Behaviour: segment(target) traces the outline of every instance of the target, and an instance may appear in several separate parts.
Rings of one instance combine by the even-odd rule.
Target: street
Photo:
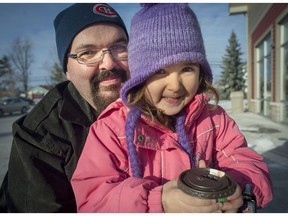
[[[7,115],[5,116],[0,118],[0,150],[1,148],[0,155],[0,180],[1,184],[4,177],[7,170],[8,162],[10,154],[10,150],[12,142],[12,123],[22,115],[18,115],[8,116]]]
[[[273,200],[267,207],[257,211],[261,213],[288,213],[288,186],[288,157],[287,159],[288,151],[288,127],[286,126],[275,123],[263,117],[250,113],[233,114],[232,116],[245,136],[250,147],[252,148],[264,157],[270,171],[273,184],[274,193]],[[13,116],[5,116],[0,119],[0,149],[1,147],[0,156],[0,182],[2,182],[7,169],[12,139],[12,123],[22,115],[15,115]]]

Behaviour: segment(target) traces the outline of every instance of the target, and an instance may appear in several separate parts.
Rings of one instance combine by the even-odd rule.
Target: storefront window
[[[270,113],[271,90],[272,81],[271,70],[271,38],[270,34],[259,44],[258,48],[259,54],[258,59],[259,79],[259,87],[260,105],[260,111],[263,115],[268,116]]]
[[[282,37],[281,42],[281,51],[282,59],[281,57],[282,70],[284,86],[283,91],[282,98],[281,98],[285,105],[284,110],[284,116],[283,120],[286,122],[288,122],[288,17],[286,17],[281,23],[281,33]]]

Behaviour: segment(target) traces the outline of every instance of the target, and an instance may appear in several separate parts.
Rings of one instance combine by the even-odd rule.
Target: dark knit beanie
[[[130,36],[128,47],[128,61],[131,78],[123,86],[121,90],[121,97],[124,102],[127,103],[127,94],[132,88],[144,82],[159,69],[169,65],[177,63],[181,61],[191,61],[201,64],[201,73],[205,74],[207,79],[212,83],[213,79],[211,70],[206,58],[205,50],[201,30],[197,18],[193,11],[189,8],[188,4],[177,3],[173,4],[163,4],[165,3],[156,4],[150,3],[152,4],[141,4],[143,7],[132,19],[131,23]]]
[[[75,36],[82,30],[90,25],[98,23],[111,23],[116,24],[123,28],[128,38],[128,34],[125,25],[123,21],[119,15],[112,7],[107,4],[97,3],[77,3],[67,8],[61,12],[57,15],[54,21],[54,25],[56,37],[56,42],[58,54],[59,59],[62,65],[64,71],[66,74],[67,53]]]
[[[192,61],[200,64],[201,72],[205,75],[206,79],[212,83],[213,79],[212,73],[206,58],[204,45],[200,27],[197,19],[193,11],[189,8],[188,4],[163,4],[165,3],[155,4],[142,4],[143,8],[134,16],[131,22],[130,37],[128,47],[128,61],[131,78],[123,86],[121,90],[121,98],[127,105],[127,95],[130,90],[143,83],[159,69],[169,65],[178,63],[182,61]],[[135,129],[141,114],[140,110],[136,107],[132,107],[128,114],[126,122],[126,136],[129,160],[133,177],[143,177],[143,173],[137,152],[136,146],[134,143]],[[176,123],[175,127],[178,135],[178,140],[179,144],[189,156],[191,169],[194,167],[193,158],[193,149],[189,141],[185,127],[186,110],[184,109],[176,115]]]

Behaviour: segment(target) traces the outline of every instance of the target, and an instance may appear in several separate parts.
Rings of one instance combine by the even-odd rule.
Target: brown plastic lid
[[[220,202],[224,202],[227,200],[225,198],[231,195],[235,192],[237,184],[232,180],[230,176],[224,172],[219,170],[208,168],[194,168],[185,171],[180,174],[178,182],[178,187],[186,193],[192,196],[205,199],[216,199]]]

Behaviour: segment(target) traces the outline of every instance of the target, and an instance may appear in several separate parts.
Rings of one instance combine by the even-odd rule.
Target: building
[[[29,89],[28,92],[28,98],[32,100],[36,103],[38,103],[48,92],[52,87],[50,86],[41,85],[39,86],[35,86]]]
[[[247,21],[247,85],[248,83],[247,95],[248,111],[265,116],[276,122],[288,124],[288,3],[231,3],[229,6],[230,15],[245,14]]]

